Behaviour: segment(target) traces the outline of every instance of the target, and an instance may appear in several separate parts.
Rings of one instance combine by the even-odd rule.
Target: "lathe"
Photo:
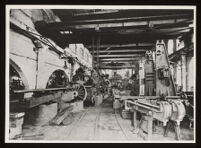
[[[16,100],[11,100],[11,102],[10,107],[11,111],[23,111],[29,108],[30,108],[41,105],[41,104],[45,104],[53,102],[58,102],[63,101],[61,102],[69,103],[78,100],[82,100],[83,102],[86,98],[87,94],[86,87],[84,85],[75,83],[72,83],[65,87],[55,88],[38,89],[20,90],[12,90],[12,93],[17,94],[23,94],[32,93],[31,97],[23,97]]]

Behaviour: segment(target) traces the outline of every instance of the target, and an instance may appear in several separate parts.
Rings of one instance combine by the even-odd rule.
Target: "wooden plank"
[[[73,109],[73,106],[71,105],[67,107],[62,111],[60,112],[48,123],[51,125],[60,125],[65,118],[70,114]]]

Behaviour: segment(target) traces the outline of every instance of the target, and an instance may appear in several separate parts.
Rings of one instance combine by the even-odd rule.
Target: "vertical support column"
[[[175,39],[173,39],[173,52],[175,52],[177,48],[177,40]]]
[[[97,70],[99,73],[99,65],[100,67],[99,62],[99,54],[100,40],[100,33],[98,33],[97,38],[97,46],[96,50],[97,58]]]
[[[94,34],[92,37],[92,67],[94,67]]]
[[[71,72],[69,73],[71,73],[70,77],[70,81],[72,81],[74,69],[74,60],[71,64]]]
[[[35,50],[36,56],[36,80],[35,89],[37,89],[38,83],[38,68],[39,62],[38,64],[39,58],[38,60],[39,54],[39,49],[37,48],[33,49]]]
[[[37,56],[36,59],[37,59],[36,62],[36,84],[35,88],[37,89],[40,88],[44,88],[44,85],[43,80],[45,76],[44,75],[43,70],[44,72],[44,66],[45,68],[44,64],[46,51],[47,50],[46,48],[48,47],[43,46],[41,42],[37,40],[34,41],[34,42],[36,55]]]
[[[169,49],[168,44],[169,40],[167,38],[166,40],[162,40],[164,41],[167,53],[167,56],[169,54],[168,47]]]
[[[177,63],[174,63],[173,66],[173,79],[176,84],[177,72]],[[175,39],[173,39],[173,53],[176,52],[177,46],[177,40]],[[176,87],[176,89],[177,89],[177,88]]]
[[[137,112],[134,108],[133,113],[133,133],[137,134],[138,133],[137,120]]]
[[[145,80],[144,82],[145,78],[144,63],[144,59],[142,58],[139,62],[139,95],[143,96],[145,93]]]
[[[46,50],[46,47],[43,48],[41,48],[39,49],[38,58],[38,79],[37,88],[44,88],[45,86],[44,85],[46,84],[43,83],[44,77],[46,77],[44,73],[45,68],[44,70],[45,64],[44,66],[45,62],[45,57],[47,56],[45,56],[47,48]]]
[[[176,84],[177,74],[177,63],[174,63],[173,67],[174,75],[173,76],[175,84]],[[176,87],[176,89],[177,89],[177,88]]]
[[[181,75],[182,85],[183,91],[186,91],[186,79],[187,81],[186,76],[187,76],[186,73],[186,54],[185,53],[181,53]]]

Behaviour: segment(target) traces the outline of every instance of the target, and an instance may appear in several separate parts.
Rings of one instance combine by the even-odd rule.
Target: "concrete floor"
[[[144,141],[145,134],[141,131],[137,134],[132,133],[131,121],[126,119],[122,119],[119,113],[115,113],[112,107],[112,99],[106,99],[102,105],[94,107],[88,107],[83,111],[75,113],[73,123],[69,125],[53,126],[48,125],[40,126],[35,126],[25,125],[23,128],[23,134],[26,135],[22,140],[55,140],[60,141],[58,140],[71,141],[125,141],[123,142],[129,141],[131,142]],[[163,127],[157,127],[157,132],[153,134],[152,140],[157,141],[175,140],[175,135],[173,131],[170,131],[168,137],[163,137]],[[193,140],[193,130],[187,129],[181,129],[182,140]]]

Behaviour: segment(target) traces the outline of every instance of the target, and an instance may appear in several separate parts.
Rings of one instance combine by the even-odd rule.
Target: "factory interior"
[[[195,124],[194,120],[195,109],[194,93],[195,85],[195,39],[194,35],[195,27],[194,8],[182,9],[178,8],[164,9],[130,8],[126,9],[102,8],[92,7],[75,9],[71,7],[67,9],[62,8],[46,9],[30,9],[23,7],[15,9],[11,7],[9,11],[9,25],[8,30],[9,48],[7,49],[9,57],[9,94],[7,100],[9,109],[6,133],[9,141],[48,141],[71,142],[75,141],[94,142],[165,142],[169,141],[178,142],[195,140]]]

